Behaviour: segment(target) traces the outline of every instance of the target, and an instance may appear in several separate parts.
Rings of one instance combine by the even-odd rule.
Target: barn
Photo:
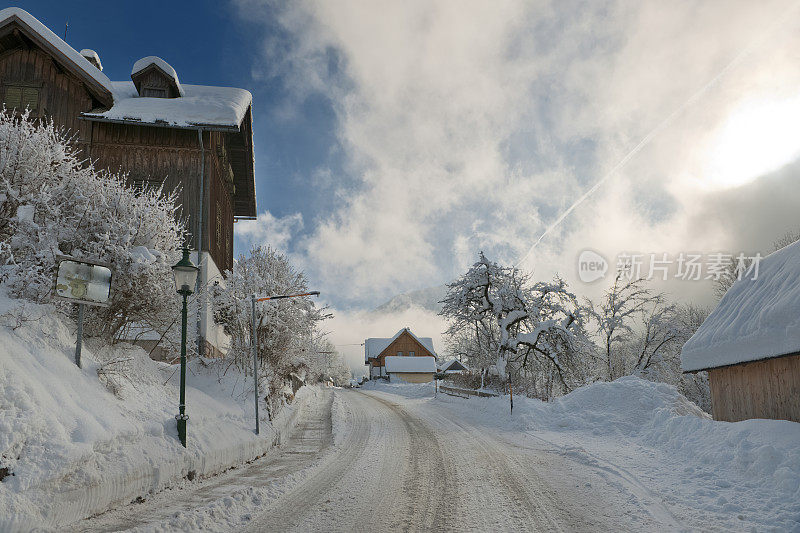
[[[800,422],[800,242],[796,242],[760,260],[757,279],[746,276],[733,285],[697,331],[682,348],[681,361],[684,372],[707,371],[712,397],[712,412],[715,420],[736,421],[754,418],[779,419]]]
[[[88,48],[77,51],[26,11],[18,8],[0,9],[0,97],[9,111],[29,108],[32,117],[50,119],[72,132],[79,147],[97,168],[128,172],[132,184],[139,187],[164,186],[165,190],[180,189],[180,212],[176,214],[187,221],[191,236],[190,247],[200,252],[192,258],[200,267],[200,287],[223,281],[221,273],[233,266],[233,228],[235,220],[256,218],[256,210],[252,132],[252,95],[244,89],[183,84],[174,68],[157,56],[146,56],[132,64],[130,80],[112,81],[103,73],[100,54]],[[227,340],[221,328],[214,323],[208,302],[202,301],[199,308],[196,333],[200,353],[211,355],[224,350]]]
[[[369,365],[369,373],[370,379],[379,378],[388,378],[389,374],[386,364],[386,359],[390,356],[401,359],[426,357],[433,361],[429,382],[436,370],[436,356],[432,339],[428,337],[418,337],[408,328],[402,328],[393,337],[385,338],[369,338],[364,341],[365,353],[365,365]],[[428,363],[418,362],[423,370],[429,368]],[[414,362],[396,363],[398,365],[410,365]],[[422,373],[429,373],[427,370]]]
[[[390,381],[401,381],[409,383],[427,383],[433,380],[436,369],[436,361],[434,357],[428,356],[385,356],[385,371]]]

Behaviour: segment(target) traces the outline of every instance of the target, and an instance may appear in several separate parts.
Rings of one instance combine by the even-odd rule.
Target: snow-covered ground
[[[778,421],[715,422],[669,386],[632,378],[588,386],[550,403],[516,397],[513,415],[508,413],[508,398],[458,398],[434,392],[433,386],[372,382],[357,390],[304,388],[276,426],[286,431],[285,443],[249,464],[211,478],[202,477],[261,455],[269,448],[276,430],[264,423],[261,438],[252,433],[252,408],[242,387],[195,363],[188,377],[189,449],[183,450],[177,440],[174,418],[177,391],[175,367],[151,362],[140,349],[87,347],[83,371],[72,363],[74,334],[47,306],[27,305],[24,313],[7,311],[17,303],[0,298],[0,443],[3,465],[15,474],[0,482],[0,531],[39,522],[58,527],[117,503],[118,510],[72,525],[78,529],[160,531],[185,530],[427,530],[800,531],[800,424]],[[129,368],[112,393],[98,378],[97,369],[113,358],[129,359]],[[198,476],[192,481],[183,479],[193,470]],[[298,428],[285,430],[294,417]],[[143,503],[126,503],[142,495]]]
[[[370,384],[368,388],[404,398],[412,412],[445,414],[445,419],[460,420],[486,434],[493,434],[512,445],[550,450],[587,469],[598,473],[611,484],[630,493],[653,509],[663,504],[663,513],[656,513],[665,525],[679,529],[783,531],[800,531],[800,424],[786,421],[752,420],[734,423],[714,421],[670,386],[629,377],[610,383],[599,383],[579,389],[551,403],[525,398],[515,398],[513,415],[509,414],[509,398],[455,398],[440,394],[434,399],[431,385]]]
[[[223,531],[312,530],[340,531],[421,529],[436,530],[773,531],[796,531],[800,526],[798,499],[800,425],[791,422],[753,421],[733,424],[714,422],[671,388],[631,377],[583,388],[553,403],[517,398],[514,414],[509,416],[507,398],[457,398],[433,393],[433,386],[373,382],[357,391],[334,389],[332,402],[319,402],[300,419],[302,429],[288,443],[229,479],[226,486],[211,481],[218,498],[209,496],[201,484],[189,499],[197,504],[188,508],[185,497],[153,501],[163,517],[151,522],[138,517],[138,531],[203,530]]]
[[[291,407],[284,409],[272,424],[262,419],[260,437],[254,434],[254,407],[243,377],[232,368],[223,376],[220,368],[192,360],[187,377],[188,446],[185,450],[178,441],[175,417],[178,400],[178,366],[151,361],[142,349],[128,345],[104,346],[84,345],[81,370],[73,362],[75,342],[74,325],[65,323],[50,306],[23,303],[0,294],[0,467],[10,472],[0,483],[0,530],[28,529],[33,525],[60,526],[173,485],[185,479],[211,475],[264,454],[292,422],[301,407],[316,400],[318,388],[301,388]]]

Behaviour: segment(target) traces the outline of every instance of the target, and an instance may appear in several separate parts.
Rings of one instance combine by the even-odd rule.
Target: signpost
[[[77,366],[81,369],[81,357],[84,313],[85,305],[108,306],[110,302],[110,293],[112,274],[109,264],[96,261],[80,259],[64,256],[57,256],[58,266],[56,281],[55,296],[59,299],[72,302],[78,304],[78,317],[75,359]]]

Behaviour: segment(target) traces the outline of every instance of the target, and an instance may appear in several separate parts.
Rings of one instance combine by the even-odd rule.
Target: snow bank
[[[162,489],[188,476],[208,476],[263,454],[279,439],[303,405],[314,399],[317,389],[305,387],[298,392],[292,408],[284,409],[273,423],[262,421],[262,436],[253,434],[252,392],[241,386],[241,376],[226,375],[220,379],[212,369],[192,360],[187,377],[188,448],[184,449],[178,442],[175,419],[178,397],[178,367],[152,361],[142,349],[130,346],[100,347],[86,344],[82,356],[83,370],[74,365],[74,326],[63,323],[52,307],[23,303],[0,295],[0,465],[11,473],[0,482],[0,530],[30,529],[34,525],[61,526]]]
[[[800,351],[800,284],[796,283],[800,276],[800,240],[766,257],[760,262],[758,278],[754,280],[748,275],[735,283],[727,292],[718,305],[692,337],[683,346],[681,357],[683,371],[693,371],[758,360]]]
[[[510,431],[503,436],[545,445],[591,468],[598,468],[613,482],[621,485],[642,484],[631,491],[654,490],[675,510],[698,523],[708,523],[721,530],[770,530],[793,531],[800,528],[800,424],[788,421],[752,420],[734,423],[714,421],[669,385],[628,377],[609,383],[598,383],[584,387],[549,403],[527,398],[515,398],[514,415],[509,415],[508,397],[460,399],[439,395],[436,403],[479,425]]]

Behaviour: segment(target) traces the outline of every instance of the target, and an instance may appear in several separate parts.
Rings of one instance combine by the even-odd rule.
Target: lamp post
[[[182,306],[181,364],[179,413],[176,417],[178,433],[181,444],[186,448],[186,426],[188,417],[185,413],[185,394],[186,360],[187,322],[187,299],[192,294],[197,278],[199,269],[191,262],[188,247],[184,247],[182,259],[172,267],[173,275],[177,293],[183,297]]]

